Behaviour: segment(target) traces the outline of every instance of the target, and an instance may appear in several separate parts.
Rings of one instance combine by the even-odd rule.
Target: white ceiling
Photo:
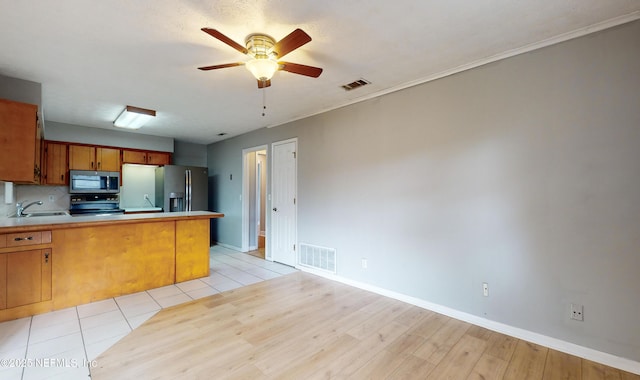
[[[640,18],[640,0],[395,0],[306,1],[296,0],[112,0],[98,1],[76,0],[0,0],[0,74],[42,83],[43,109],[46,120],[85,126],[111,129],[113,121],[126,105],[155,109],[158,116],[137,132],[205,144],[267,126],[274,126],[419,83],[466,68],[582,34]],[[241,44],[249,33],[263,32],[279,40],[296,28],[301,28],[312,37],[312,41],[286,56],[286,61],[321,67],[325,70],[318,79],[283,72],[277,72],[266,92],[266,116],[262,116],[263,92],[249,72],[243,66],[205,72],[196,69],[200,66],[243,61],[245,56],[201,31],[202,27],[213,27]],[[361,78],[369,80],[372,84],[349,93],[339,86]]]

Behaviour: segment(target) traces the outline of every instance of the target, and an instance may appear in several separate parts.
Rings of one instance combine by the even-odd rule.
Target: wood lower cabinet
[[[63,143],[56,143],[45,141],[44,158],[44,176],[43,183],[49,185],[68,185],[68,145]]]
[[[41,302],[51,299],[51,263],[52,257],[50,248],[45,249],[38,249],[2,254],[6,256],[6,308],[11,308]]]
[[[38,121],[37,111],[38,105],[16,102],[0,98],[0,181],[36,184],[40,183],[41,170],[40,163],[42,140],[41,127]]]
[[[81,222],[75,219],[47,230],[25,230],[20,226],[0,229],[0,315],[0,322],[147,290],[207,276],[209,272],[209,233],[210,219],[224,216],[220,214],[201,213],[205,215],[176,216],[172,213],[162,214],[157,217],[141,217],[114,221],[100,220]]]
[[[0,234],[0,309],[7,309],[27,307],[51,300],[52,294],[52,262],[51,231],[31,231]],[[14,315],[8,314],[12,317],[20,317],[22,314]]]

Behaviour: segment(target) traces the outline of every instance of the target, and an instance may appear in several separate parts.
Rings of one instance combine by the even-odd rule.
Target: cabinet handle
[[[91,164],[91,168],[94,168],[94,163],[92,160]]]
[[[98,162],[97,165],[98,169],[100,169],[101,162]]]
[[[14,238],[14,241],[18,241],[33,240],[33,237],[31,236],[27,236],[29,237],[18,237]]]
[[[49,252],[45,252],[45,263],[48,263],[49,257]]]
[[[64,178],[64,176],[62,173],[61,175],[61,179],[63,182]]]

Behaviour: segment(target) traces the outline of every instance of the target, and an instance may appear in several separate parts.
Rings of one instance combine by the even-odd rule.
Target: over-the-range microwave
[[[119,193],[120,172],[96,171],[69,170],[69,193],[73,194],[86,193],[110,193],[115,194]]]

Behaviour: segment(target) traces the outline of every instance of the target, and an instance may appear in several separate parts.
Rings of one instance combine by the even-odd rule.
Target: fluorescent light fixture
[[[274,60],[266,58],[259,58],[257,59],[253,59],[245,63],[246,68],[253,74],[255,78],[261,81],[265,81],[270,80],[278,69],[280,65]]]
[[[116,119],[113,124],[117,127],[131,129],[138,129],[142,127],[145,123],[151,119],[156,116],[156,111],[127,105],[125,109],[122,112]]]

